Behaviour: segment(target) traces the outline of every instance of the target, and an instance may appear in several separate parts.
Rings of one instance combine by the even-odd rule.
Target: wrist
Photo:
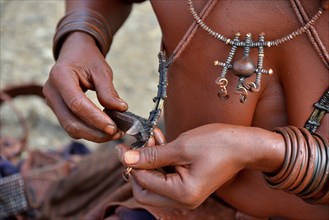
[[[285,143],[282,135],[273,132],[258,128],[251,128],[253,133],[252,138],[253,136],[253,142],[248,146],[249,152],[245,156],[249,159],[245,159],[246,169],[252,169],[261,171],[267,173],[274,173],[280,169],[283,163],[285,156]]]
[[[83,32],[81,32],[77,31],[77,32],[70,33],[65,39],[61,48],[58,56],[57,61],[62,60],[66,61],[65,62],[69,61],[76,60],[76,61],[81,59],[80,56],[88,57],[92,56],[101,58],[103,56],[102,55],[99,49],[96,44],[95,40],[89,35]]]
[[[72,50],[72,48],[79,49],[80,49],[86,46],[91,47],[89,46],[97,47],[95,39],[93,37],[86,33],[78,31],[76,31],[67,35],[63,41],[63,43],[61,47],[61,51],[70,50]]]

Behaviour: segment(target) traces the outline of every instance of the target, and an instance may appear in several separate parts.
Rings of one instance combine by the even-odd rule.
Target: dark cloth
[[[124,181],[122,177],[122,172],[124,169],[119,161],[115,152],[114,147],[105,147],[83,158],[77,166],[74,172],[56,183],[49,193],[40,212],[39,219],[56,219],[67,220],[76,219],[89,220],[106,219],[115,213],[124,219],[131,219],[130,217],[145,219],[151,218],[150,214],[156,219],[190,220],[209,219],[223,219],[227,220],[234,219],[235,211],[212,198],[208,198],[199,208],[192,210],[151,207],[140,204],[134,200],[130,184]],[[121,214],[119,207],[125,207],[132,210],[123,209]]]
[[[67,176],[71,172],[75,170],[73,169],[82,156],[90,154],[90,150],[83,144],[76,142],[72,142],[61,150],[49,152],[43,152],[38,150],[26,151],[27,157],[23,160],[19,157],[10,157],[9,159],[4,156],[0,155],[0,180],[8,181],[14,174],[19,175],[20,179],[23,179],[24,182],[22,194],[18,194],[15,182],[10,183],[13,187],[17,195],[11,195],[17,197],[21,196],[26,198],[28,204],[25,205],[24,209],[20,209],[15,211],[21,211],[25,210],[24,213],[19,213],[19,216],[13,216],[7,217],[7,219],[16,219],[16,217],[20,219],[35,219],[39,210],[48,196],[50,189],[61,179]],[[16,148],[15,144],[6,146],[10,152],[11,148]],[[8,201],[0,199],[1,203],[8,204]]]
[[[18,173],[19,173],[20,169],[19,166],[16,166],[12,163],[4,158],[0,156],[0,178],[12,175]]]

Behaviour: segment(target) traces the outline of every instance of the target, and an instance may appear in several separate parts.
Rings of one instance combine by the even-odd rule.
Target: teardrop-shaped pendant
[[[226,74],[228,70],[232,69],[234,74],[239,78],[236,88],[235,93],[239,94],[241,103],[245,103],[247,99],[248,92],[256,92],[260,90],[261,82],[261,74],[267,74],[269,75],[273,73],[272,69],[267,70],[263,69],[264,47],[265,46],[264,33],[260,33],[258,41],[254,42],[252,40],[252,35],[249,33],[246,35],[244,41],[239,41],[240,33],[236,33],[234,40],[229,44],[233,46],[232,47],[228,56],[225,63],[223,62],[216,61],[213,63],[217,66],[224,67],[220,75],[216,80],[216,83],[220,86],[219,93],[219,97],[227,99],[228,98],[226,86],[227,86],[228,82],[226,78]],[[249,55],[251,48],[258,48],[258,58],[257,65],[254,64]],[[240,59],[232,63],[233,58],[238,48],[243,48],[243,57]],[[256,74],[256,78],[254,82],[246,82],[246,79],[252,76],[254,74]],[[226,83],[217,83],[219,82],[223,82],[224,78]]]

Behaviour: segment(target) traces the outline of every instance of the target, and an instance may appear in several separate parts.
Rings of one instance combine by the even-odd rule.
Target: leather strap
[[[183,37],[177,45],[173,52],[167,60],[167,65],[171,64],[179,57],[186,47],[187,47],[197,31],[198,25],[196,21],[193,21],[193,22],[188,29]],[[202,9],[200,13],[200,17],[203,19],[205,19],[209,14],[216,4],[217,4],[218,0],[208,0],[207,2]],[[163,42],[161,44],[161,50],[165,52],[165,48]]]
[[[329,54],[320,37],[315,27],[311,26],[306,32],[307,36],[311,43],[321,60],[328,69],[329,67]],[[295,13],[301,25],[304,25],[310,20],[303,6],[300,1],[301,0],[290,0],[291,3],[293,7]],[[322,9],[327,10],[328,1],[323,1],[322,4]]]

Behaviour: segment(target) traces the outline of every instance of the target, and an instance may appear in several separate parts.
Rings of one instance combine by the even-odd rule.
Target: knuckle
[[[43,86],[42,92],[45,98],[46,98],[50,97],[49,92],[48,83],[45,83],[44,88]]]
[[[89,64],[89,65],[91,72],[93,72],[98,73],[94,75],[93,78],[96,81],[101,81],[108,82],[113,80],[113,77],[112,70],[109,65],[105,62],[106,63],[101,63],[95,62],[97,63],[93,63]]]
[[[158,160],[158,151],[156,147],[150,147],[148,148],[144,148],[148,150],[143,151],[146,153],[142,154],[143,155],[144,155],[145,162],[149,165],[153,167],[153,166],[157,164]]]
[[[90,113],[90,119],[92,119],[92,121],[97,122],[102,122],[101,125],[103,130],[105,125],[106,125],[104,117],[104,115],[99,113],[97,112],[99,111]]]
[[[68,105],[71,110],[76,113],[82,112],[83,108],[83,99],[82,99],[78,96],[73,96],[68,99]]]
[[[61,75],[66,72],[69,67],[67,66],[69,65],[63,64],[55,64],[51,69],[49,75],[49,80],[52,81],[56,82],[58,78],[57,79],[58,75]]]
[[[99,75],[101,76],[106,76],[106,77],[108,76],[112,78],[112,70],[111,68],[105,60],[99,60],[98,62],[94,62],[90,64],[91,69],[93,69],[101,74]]]
[[[50,71],[48,79],[49,84],[53,85],[56,88],[61,88],[64,83],[65,85],[65,80],[62,79],[65,79],[67,74],[66,74],[70,67],[68,65],[64,64],[55,64]]]
[[[70,136],[71,137],[75,139],[79,139],[80,137],[79,138],[77,134],[79,130],[77,123],[76,123],[69,121],[65,121],[67,122],[63,122],[62,125],[63,128]]]

